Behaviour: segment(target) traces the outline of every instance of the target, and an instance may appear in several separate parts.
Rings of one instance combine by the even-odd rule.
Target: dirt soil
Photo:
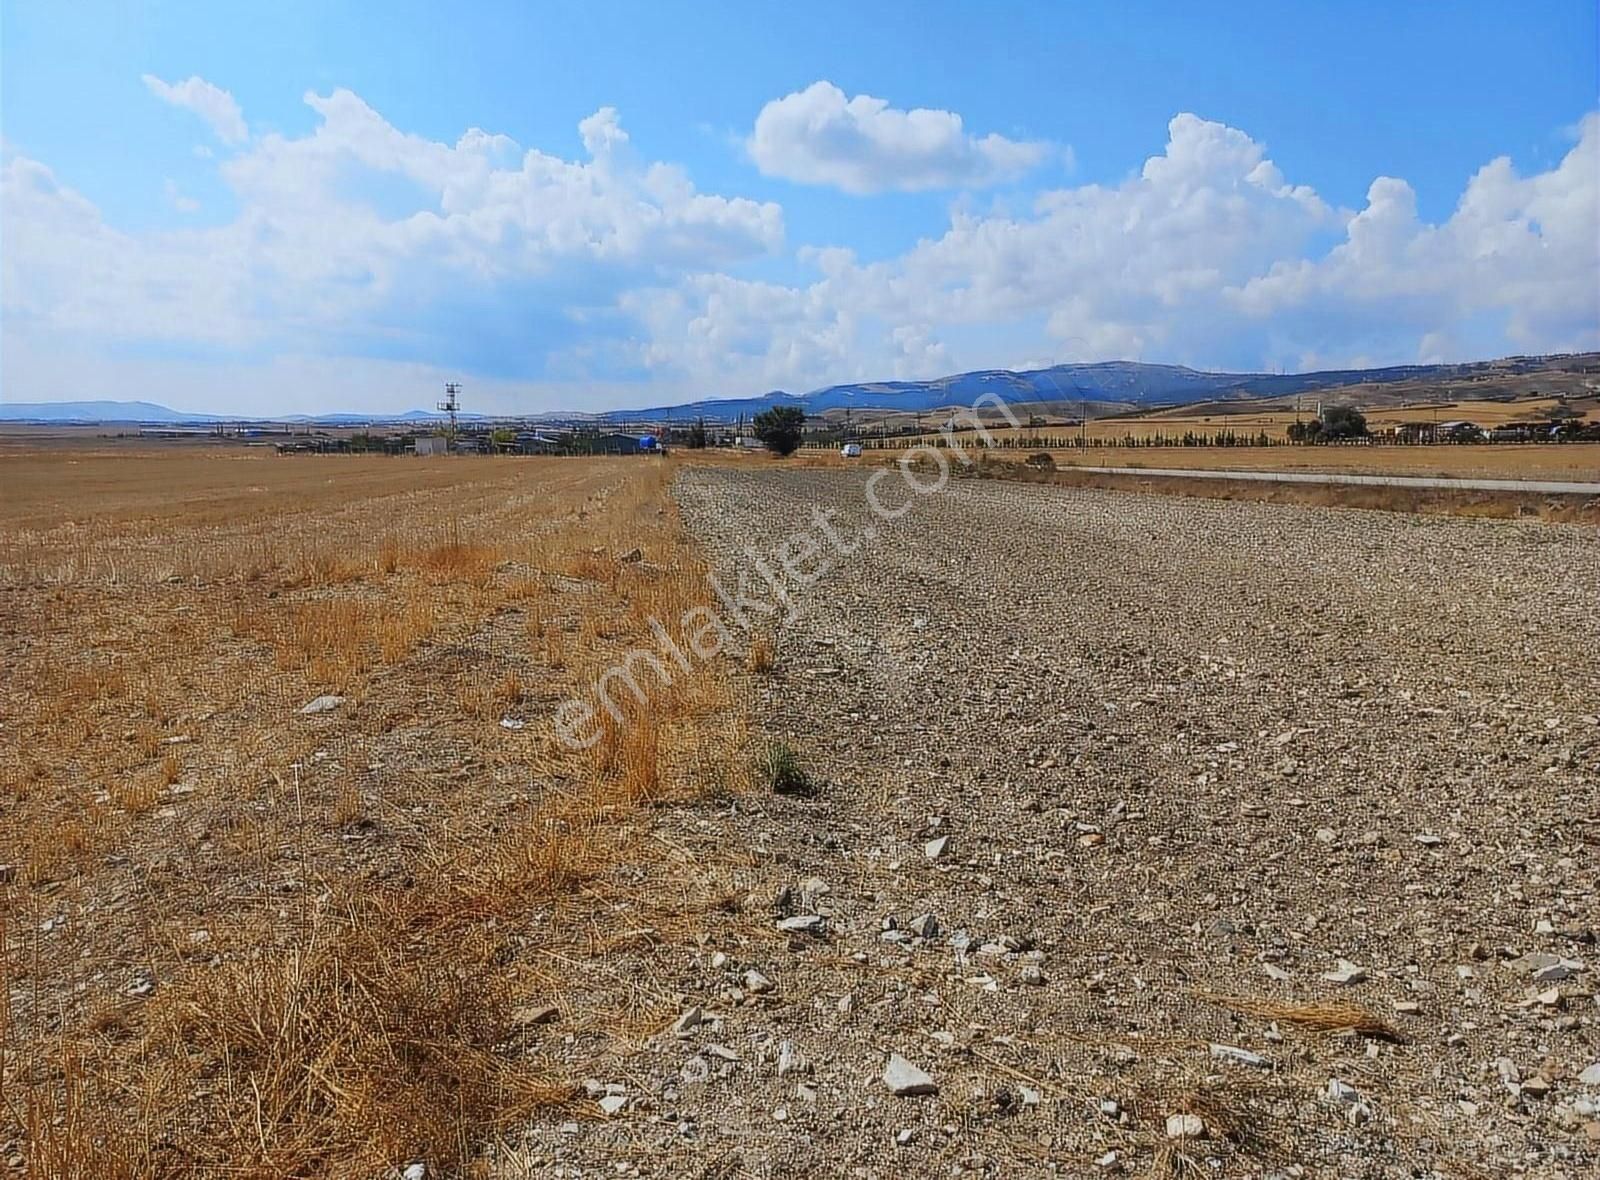
[[[754,620],[773,599],[752,560],[805,533],[832,564],[807,587],[785,579],[797,612],[776,631],[776,667],[752,678],[760,727],[795,751],[811,776],[808,793],[760,797],[683,820],[685,835],[750,857],[755,923],[707,922],[703,944],[676,954],[682,1028],[660,1027],[590,1080],[589,1108],[540,1121],[505,1161],[505,1175],[1006,1176],[1050,1175],[1591,1176],[1600,1162],[1600,1027],[1596,891],[1600,854],[1600,532],[1584,527],[1226,502],[969,480],[911,499],[890,473],[878,490],[904,516],[888,524],[867,511],[866,472],[695,467],[679,473],[679,505]],[[883,1079],[891,1053],[928,1075],[897,1097]]]

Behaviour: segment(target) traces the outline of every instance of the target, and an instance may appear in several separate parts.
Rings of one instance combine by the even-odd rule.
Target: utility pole
[[[449,424],[447,436],[451,445],[455,443],[457,435],[457,421],[460,408],[459,396],[461,384],[452,382],[445,385],[445,399],[437,404],[437,409],[448,414]]]

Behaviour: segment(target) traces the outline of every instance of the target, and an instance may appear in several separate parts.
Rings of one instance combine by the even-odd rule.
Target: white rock
[[[1348,1105],[1358,1104],[1361,1100],[1359,1092],[1353,1087],[1336,1079],[1329,1079],[1326,1089],[1328,1097],[1338,1102]]]
[[[890,1053],[883,1075],[883,1082],[894,1095],[901,1096],[919,1096],[936,1095],[940,1090],[931,1076],[898,1054]]]
[[[401,1173],[401,1180],[425,1180],[426,1174],[426,1164],[421,1162],[409,1164]]]
[[[609,1116],[619,1113],[627,1104],[627,1096],[616,1094],[611,1094],[599,1099],[598,1104],[603,1113]]]
[[[909,927],[912,932],[919,937],[926,939],[932,939],[939,936],[939,927],[936,919],[930,914],[922,914],[912,920]]]
[[[1234,1046],[1214,1043],[1209,1046],[1211,1056],[1216,1059],[1232,1061],[1257,1068],[1266,1068],[1270,1064],[1267,1059],[1258,1054],[1242,1048]]]
[[[1166,1133],[1169,1138],[1178,1139],[1194,1139],[1203,1137],[1205,1133],[1204,1122],[1199,1116],[1191,1113],[1174,1113],[1166,1118]]]
[[[1537,983],[1557,982],[1571,978],[1585,968],[1580,961],[1560,959],[1554,963],[1547,964],[1534,970],[1532,976],[1533,981]]]
[[[755,994],[765,994],[770,992],[774,989],[774,985],[770,979],[757,970],[752,968],[746,971],[743,977],[743,985],[746,991]]]
[[[940,836],[926,842],[924,846],[925,857],[931,861],[936,861],[942,858],[947,851],[950,839],[948,836]]]
[[[345,701],[344,697],[331,694],[327,694],[316,697],[300,708],[299,713],[303,715],[309,715],[334,710],[341,706]]]
[[[804,914],[782,919],[777,924],[777,928],[788,933],[799,933],[816,934],[821,933],[825,925],[825,920],[822,916],[815,914]]]
[[[1366,970],[1347,960],[1340,959],[1336,969],[1322,974],[1321,978],[1326,981],[1341,986],[1345,986],[1364,981],[1367,977]]]
[[[1578,1081],[1582,1084],[1596,1086],[1600,1086],[1600,1061],[1588,1067],[1579,1074]]]
[[[777,1065],[778,1076],[785,1076],[793,1072],[809,1072],[809,1066],[802,1054],[797,1050],[792,1041],[785,1040],[780,1043]]]
[[[703,1021],[703,1010],[698,1006],[693,1006],[682,1013],[673,1024],[672,1029],[675,1036],[682,1038],[688,1037]]]

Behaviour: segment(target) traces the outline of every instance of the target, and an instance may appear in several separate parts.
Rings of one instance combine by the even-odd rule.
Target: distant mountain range
[[[1281,374],[1209,372],[1178,366],[1122,361],[1062,365],[1030,371],[983,370],[923,381],[901,381],[835,385],[797,396],[778,390],[755,398],[717,399],[609,413],[611,420],[703,417],[721,421],[751,415],[777,405],[795,405],[811,415],[847,408],[915,412],[970,405],[986,393],[1011,404],[1044,404],[1108,406],[1120,409],[1282,396],[1363,385],[1426,382],[1452,383],[1496,374],[1509,375],[1569,365],[1595,371],[1600,355],[1588,354],[1570,357],[1517,357],[1494,361]]]
[[[605,421],[706,419],[727,422],[779,405],[797,406],[811,416],[847,409],[921,412],[971,404],[986,394],[1012,404],[1054,404],[1068,408],[1087,403],[1093,412],[1103,413],[1169,405],[1265,398],[1370,385],[1405,385],[1415,392],[1429,383],[1447,386],[1454,398],[1497,396],[1503,391],[1495,380],[1548,371],[1571,382],[1576,374],[1600,374],[1600,353],[1556,357],[1515,357],[1492,361],[1282,374],[1207,372],[1179,366],[1122,361],[1062,365],[1030,371],[982,370],[922,381],[897,381],[835,385],[803,394],[774,391],[755,397],[703,400],[673,405],[607,412],[596,417]],[[129,423],[182,426],[241,420],[237,416],[186,413],[148,402],[84,401],[55,403],[0,403],[0,421],[67,423]],[[437,411],[413,410],[395,415],[331,414],[249,420],[290,424],[339,426],[440,421]],[[595,415],[544,413],[527,417],[589,419]],[[462,413],[462,421],[487,421],[496,416]]]
[[[75,401],[55,403],[0,403],[0,421],[99,424],[128,424],[170,426],[201,426],[240,421],[339,426],[354,426],[372,423],[425,422],[443,421],[446,416],[437,412],[419,409],[388,415],[333,413],[322,415],[292,415],[269,418],[243,418],[239,416],[177,411],[158,404],[141,401]],[[486,415],[462,413],[457,416],[461,421],[480,421],[489,419]]]

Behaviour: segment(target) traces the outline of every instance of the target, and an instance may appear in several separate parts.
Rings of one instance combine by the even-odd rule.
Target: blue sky
[[[445,378],[465,381],[468,402],[491,409],[591,408],[1058,361],[1128,358],[1237,369],[1296,369],[1600,347],[1600,49],[1593,3],[1545,3],[1534,18],[1498,3],[1400,7],[1380,4],[832,5],[384,4],[200,4],[0,3],[0,116],[5,168],[0,400],[147,399],[187,408],[251,413],[428,405]]]

